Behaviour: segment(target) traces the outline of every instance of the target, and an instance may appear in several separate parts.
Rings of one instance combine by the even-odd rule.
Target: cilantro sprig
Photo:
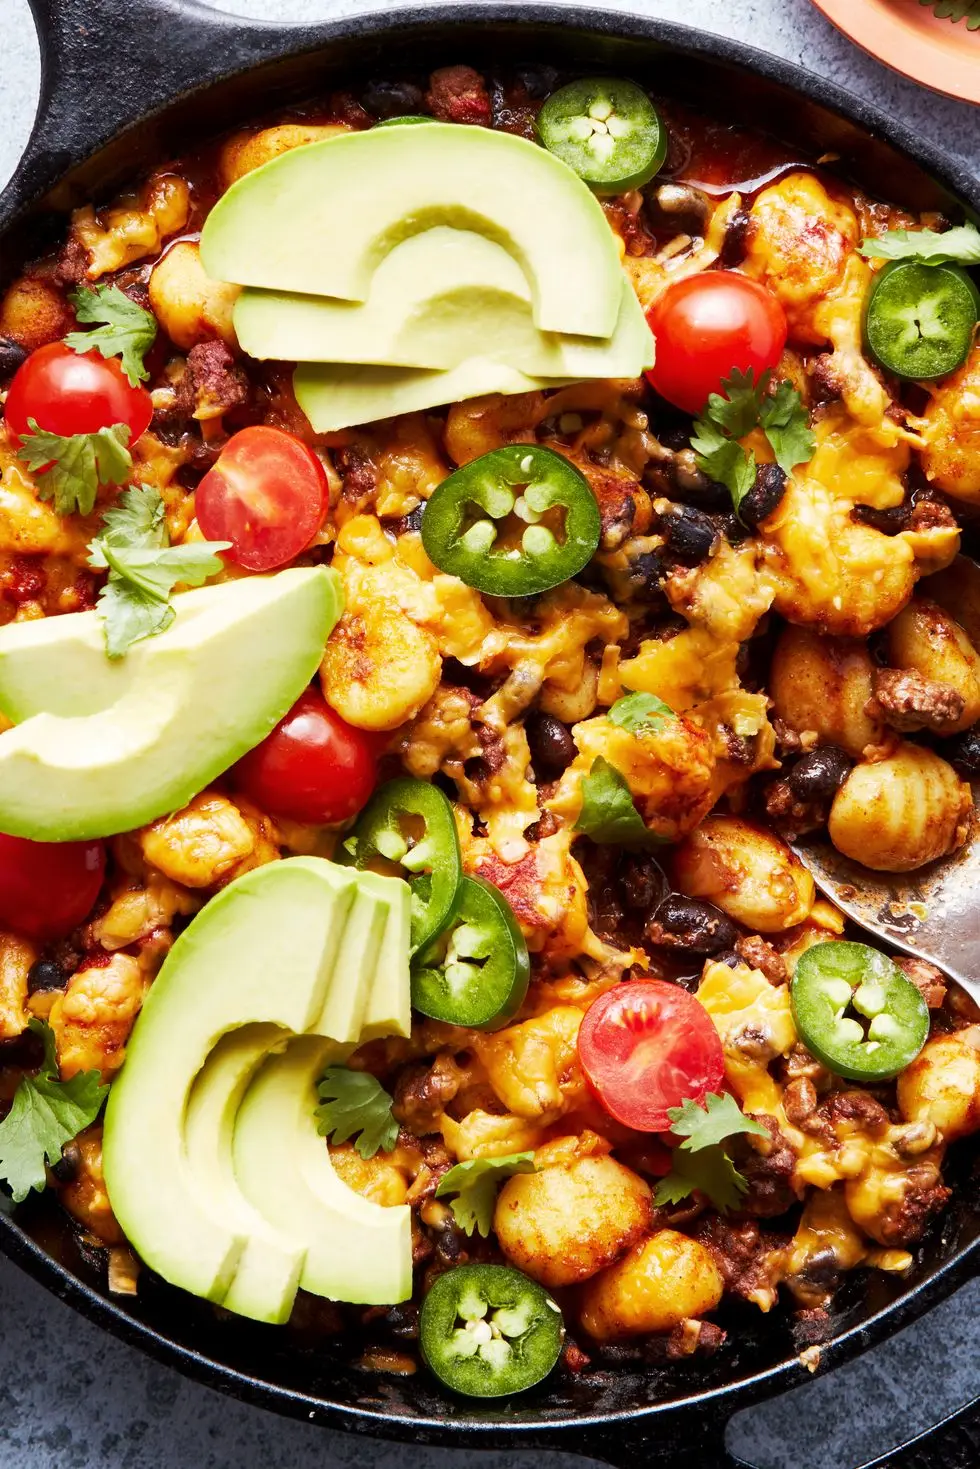
[[[64,436],[39,428],[36,419],[28,418],[28,433],[21,436],[16,455],[34,474],[39,494],[43,500],[53,500],[58,515],[77,513],[88,515],[93,509],[100,486],[124,484],[132,469],[132,459],[128,447],[131,432],[126,424],[119,423],[94,432]]]
[[[967,24],[967,29],[972,31],[980,29],[980,0],[919,0],[920,5],[931,8],[938,19],[949,19],[953,24],[965,19]]]
[[[22,1202],[32,1189],[42,1191],[46,1185],[45,1164],[53,1166],[61,1159],[63,1147],[96,1119],[109,1088],[101,1084],[99,1071],[84,1071],[65,1081],[59,1081],[54,1034],[45,1022],[32,1017],[28,1028],[41,1037],[44,1045],[44,1059],[36,1076],[24,1076],[19,1083],[9,1112],[0,1124],[0,1177],[7,1185],[15,1202]]]
[[[689,1098],[679,1107],[668,1109],[672,1134],[684,1140],[673,1150],[671,1171],[660,1181],[655,1192],[655,1204],[662,1205],[679,1203],[696,1190],[706,1195],[720,1212],[725,1213],[737,1207],[748,1186],[746,1179],[737,1169],[722,1145],[728,1138],[743,1134],[768,1136],[767,1130],[756,1118],[745,1115],[731,1094],[709,1094],[702,1105]]]
[[[969,266],[980,264],[980,232],[971,222],[940,233],[929,229],[915,230],[901,229],[891,230],[876,238],[865,238],[859,247],[859,252],[867,258],[892,260],[913,259],[927,265],[936,265],[951,262]],[[980,26],[980,0],[977,0],[977,19],[975,28]]]
[[[451,1201],[450,1206],[457,1224],[468,1235],[478,1232],[484,1238],[490,1234],[497,1191],[500,1184],[515,1174],[535,1173],[536,1169],[532,1151],[493,1158],[479,1158],[456,1164],[441,1179],[436,1190],[436,1197],[456,1195]]]
[[[217,552],[228,548],[228,542],[195,542],[171,547],[164,517],[164,504],[157,490],[147,487],[127,489],[121,496],[118,505],[106,513],[101,532],[89,545],[89,566],[110,572],[99,597],[97,609],[104,623],[107,655],[114,659],[123,656],[135,642],[164,631],[173,621],[176,614],[169,598],[178,582],[197,587],[223,568]]]
[[[756,381],[751,371],[745,373],[735,370],[722,384],[723,394],[711,393],[705,409],[695,423],[691,443],[699,468],[710,478],[728,488],[736,513],[756,481],[757,463],[754,452],[744,449],[739,440],[757,427],[761,428],[781,469],[787,474],[799,464],[807,462],[815,451],[815,439],[809,427],[806,410],[796,389],[784,379],[770,395],[771,372],[765,372]]]
[[[601,756],[596,758],[582,782],[582,808],[575,826],[575,832],[588,836],[599,845],[646,846],[660,844],[660,839],[648,829],[636,808],[628,784],[620,772]]]
[[[157,323],[154,315],[134,302],[116,285],[101,285],[94,288],[81,287],[70,295],[78,322],[85,324],[96,324],[92,331],[70,333],[64,339],[67,346],[79,353],[97,351],[105,358],[120,356],[122,368],[133,388],[150,378],[144,363],[145,354],[154,343],[157,333]]]
[[[618,699],[608,711],[608,717],[613,724],[639,735],[661,733],[676,716],[670,706],[656,696],[641,692],[633,692]]]
[[[321,1104],[315,1111],[318,1133],[340,1144],[353,1138],[355,1148],[362,1159],[369,1159],[379,1151],[391,1152],[397,1144],[399,1126],[392,1112],[392,1098],[372,1074],[338,1065],[326,1068],[318,1087]]]

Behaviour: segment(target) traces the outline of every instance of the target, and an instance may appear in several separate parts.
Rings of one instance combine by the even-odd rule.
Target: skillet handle
[[[980,1462],[980,1397],[947,1418],[935,1428],[927,1431],[903,1446],[870,1463],[863,1465],[860,1469],[976,1469]]]
[[[241,20],[193,0],[29,0],[42,50],[40,99],[32,135],[17,171],[0,198],[0,220],[9,221],[24,206],[50,191],[64,173],[98,150],[116,134],[172,100],[256,62],[274,59],[295,44],[296,29]]]

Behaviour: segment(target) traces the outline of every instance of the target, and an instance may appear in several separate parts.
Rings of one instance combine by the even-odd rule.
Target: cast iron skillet
[[[725,118],[768,128],[813,157],[837,153],[841,168],[875,194],[916,209],[940,209],[955,218],[980,210],[980,183],[898,123],[819,77],[737,43],[668,23],[594,10],[527,4],[456,4],[304,27],[272,27],[234,19],[191,0],[30,0],[42,39],[42,89],[34,133],[15,177],[0,199],[0,283],[63,226],[66,208],[109,192],[209,133],[367,74],[391,75],[463,60],[479,66],[538,60],[625,73]],[[723,1447],[724,1426],[732,1411],[807,1380],[797,1356],[804,1346],[786,1312],[728,1311],[729,1344],[707,1361],[588,1372],[499,1406],[444,1399],[426,1376],[386,1377],[358,1369],[344,1344],[309,1345],[280,1329],[217,1319],[212,1309],[145,1276],[137,1299],[108,1298],[100,1276],[57,1242],[42,1205],[23,1205],[15,1220],[0,1214],[0,1247],[61,1298],[117,1335],[206,1384],[280,1412],[365,1434],[458,1447],[565,1450],[615,1464],[721,1469],[734,1463]],[[980,1162],[964,1152],[950,1160],[954,1199],[904,1282],[875,1272],[848,1281],[839,1293],[820,1367],[836,1366],[918,1316],[974,1273],[980,1237]],[[940,1439],[919,1439],[906,1463],[950,1469],[976,1469],[980,1455],[977,1427],[968,1411],[949,1420]]]

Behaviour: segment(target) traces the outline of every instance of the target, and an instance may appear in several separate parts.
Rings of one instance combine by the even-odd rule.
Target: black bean
[[[647,930],[647,937],[654,943],[670,948],[680,948],[705,956],[733,948],[739,936],[739,930],[721,910],[704,900],[690,898],[678,893],[670,893],[655,911],[652,921]]]
[[[910,496],[897,505],[882,510],[866,505],[856,505],[852,512],[852,519],[875,529],[881,533],[889,536],[897,534],[907,529],[913,507]]]
[[[65,1147],[61,1157],[51,1168],[52,1173],[58,1182],[62,1184],[68,1184],[74,1182],[78,1176],[81,1168],[81,1154],[76,1142],[69,1142]]]
[[[54,960],[48,958],[36,961],[31,967],[28,974],[28,993],[32,994],[41,991],[59,990],[65,987],[66,977],[60,965]]]
[[[687,565],[697,565],[708,558],[719,542],[720,534],[711,518],[701,511],[688,506],[671,506],[662,516],[662,530],[669,550],[676,559]]]
[[[422,520],[425,507],[424,502],[396,522],[394,527],[396,535],[411,533],[421,533]]]
[[[28,353],[20,344],[5,336],[0,336],[0,380],[11,377],[14,373],[26,359]]]
[[[631,911],[649,913],[661,904],[667,892],[666,878],[659,864],[651,857],[628,855],[622,859],[618,873],[619,883],[625,907]]]
[[[543,100],[555,89],[559,75],[554,67],[544,65],[525,65],[516,67],[515,77],[531,98]]]
[[[967,775],[980,775],[980,724],[975,724],[942,744],[942,754]]]
[[[754,527],[767,518],[777,507],[784,496],[786,485],[786,474],[777,463],[759,465],[754,484],[742,500],[738,510],[739,516],[744,524]]]
[[[529,715],[525,723],[525,727],[536,777],[545,781],[555,779],[571,764],[577,753],[575,744],[566,726],[553,716],[537,711]]]
[[[746,253],[750,220],[750,215],[745,209],[739,208],[732,215],[728,224],[718,262],[719,266],[729,269],[740,264]]]
[[[658,433],[659,441],[664,447],[676,452],[689,448],[692,431],[692,423],[688,421],[684,423],[676,423]]]
[[[727,949],[719,952],[712,956],[714,961],[732,969],[737,969],[744,962],[739,954],[733,949]]]
[[[844,750],[834,744],[820,747],[801,758],[789,773],[788,782],[793,795],[801,802],[823,804],[831,801],[849,773],[853,762]]]
[[[424,111],[422,88],[409,82],[380,80],[368,83],[362,95],[362,104],[367,111],[377,118],[387,118],[395,116],[419,114]]]

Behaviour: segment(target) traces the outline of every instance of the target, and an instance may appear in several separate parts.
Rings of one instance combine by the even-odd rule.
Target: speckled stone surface
[[[96,1330],[5,1261],[0,1261],[0,1469],[326,1469],[531,1469],[541,1456],[503,1453],[468,1454],[377,1444],[277,1418],[194,1385]],[[853,1469],[931,1424],[980,1392],[980,1285],[974,1284],[859,1362],[737,1417],[729,1428],[729,1447],[758,1469]],[[786,56],[904,116],[941,145],[980,167],[980,135],[977,109],[934,96],[889,72],[851,46],[804,0],[634,0],[633,6],[610,4],[714,29]],[[10,174],[29,131],[38,85],[37,49],[26,0],[0,0],[0,184]],[[302,20],[385,9],[384,0],[222,0],[221,8],[255,16]],[[583,1460],[554,1454],[542,1461],[556,1469],[572,1469]]]

